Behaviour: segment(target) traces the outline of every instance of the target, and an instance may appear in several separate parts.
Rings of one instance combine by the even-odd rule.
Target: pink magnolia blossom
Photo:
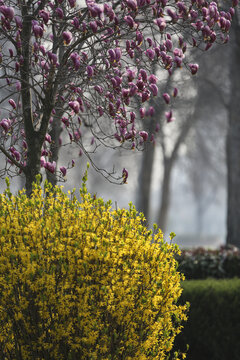
[[[150,106],[147,112],[147,115],[152,116],[155,114],[155,110],[153,106]]]
[[[114,49],[115,54],[115,58],[117,62],[119,62],[121,58],[122,54],[122,52],[120,48],[115,48],[117,49]]]
[[[130,119],[131,123],[133,123],[136,117],[136,116],[135,112],[130,112]]]
[[[117,133],[116,134],[115,132],[114,137],[117,141],[122,142],[122,140],[121,136]]]
[[[141,131],[140,130],[139,135],[142,137],[143,141],[147,141],[148,137],[148,133],[145,131]]]
[[[71,8],[74,8],[76,4],[76,0],[68,0],[69,4]]]
[[[60,19],[63,19],[64,15],[63,10],[61,8],[57,8],[56,7],[55,12]]]
[[[16,104],[14,100],[13,99],[9,99],[9,104],[13,107],[11,108],[16,109]]]
[[[134,70],[132,70],[128,68],[126,71],[126,72],[125,76],[126,75],[129,82],[133,81],[136,75],[136,71]]]
[[[20,17],[19,16],[15,16],[14,20],[15,18],[15,22],[18,28],[21,29],[22,27],[22,21]]]
[[[40,24],[36,21],[33,21],[32,24],[32,29],[34,34],[36,38],[41,38],[43,35],[43,27],[39,25]]]
[[[168,93],[163,93],[162,98],[163,96],[163,98],[167,105],[168,103],[169,105],[170,99],[170,97]]]
[[[14,15],[14,9],[12,7],[8,7],[8,6],[3,5],[1,6],[0,7],[0,11],[5,17],[6,18],[11,21],[13,19]]]
[[[89,24],[90,27],[94,34],[95,33],[96,33],[98,29],[98,26],[96,21],[91,21]]]
[[[102,116],[104,113],[103,108],[100,106],[98,106],[98,110],[99,116]]]
[[[153,94],[153,96],[157,96],[158,92],[158,88],[156,84],[150,84],[149,87]]]
[[[130,28],[133,28],[135,25],[135,23],[133,19],[130,15],[128,15],[124,17],[125,22],[127,23]]]
[[[52,142],[51,135],[50,134],[46,134],[45,137],[45,142],[46,140],[49,144],[50,143]]]
[[[80,139],[82,135],[80,129],[76,129],[78,130],[74,131],[74,138],[76,142]]]
[[[189,64],[189,67],[191,71],[192,75],[195,75],[197,72],[199,68],[199,65],[197,64]]]
[[[64,42],[65,45],[69,45],[71,43],[72,39],[72,33],[69,31],[64,31],[62,34],[62,35]]]
[[[173,46],[172,41],[168,39],[167,39],[165,43],[166,47],[168,51],[172,51],[171,50]]]
[[[156,75],[152,74],[148,77],[148,79],[149,83],[154,84],[158,83],[157,82],[157,78]]]
[[[53,65],[57,65],[57,59],[58,61],[57,54],[53,53],[50,51],[48,51],[48,54],[47,52],[49,59]]]
[[[121,147],[126,140],[132,149],[148,140],[154,141],[154,135],[145,131],[139,131],[139,120],[155,115],[153,96],[159,95],[157,75],[149,73],[156,66],[166,72],[161,77],[161,82],[174,72],[173,81],[177,80],[177,72],[184,62],[192,75],[198,72],[198,65],[190,63],[189,56],[192,47],[198,47],[202,50],[208,50],[217,42],[228,42],[232,19],[239,1],[234,0],[221,11],[218,3],[213,0],[178,0],[174,1],[166,0],[124,0],[120,3],[85,0],[85,4],[78,0],[35,1],[33,5],[29,5],[26,19],[20,1],[0,1],[0,24],[3,43],[0,55],[0,61],[3,72],[3,85],[7,83],[9,94],[5,101],[4,119],[0,118],[0,133],[2,137],[2,144],[15,160],[31,162],[29,155],[35,150],[34,137],[31,142],[22,129],[18,130],[18,122],[24,123],[28,104],[21,97],[26,89],[32,89],[32,114],[35,131],[44,129],[43,138],[45,138],[41,151],[41,165],[54,174],[57,165],[49,161],[52,157],[50,142],[53,145],[49,134],[59,116],[62,131],[68,135],[66,142],[77,142],[85,153],[85,125],[94,133],[98,134],[98,139],[104,143],[116,139]],[[160,94],[167,105],[179,92],[175,87],[170,93]],[[174,120],[171,109],[165,113],[166,121],[170,122]],[[61,166],[59,174],[66,175],[67,167]],[[127,180],[128,172],[123,169],[123,183]],[[137,106],[139,102],[146,103],[145,107]],[[160,124],[155,127],[158,132]],[[6,6],[14,3],[14,7]]]
[[[152,49],[147,49],[145,53],[150,60],[153,60],[155,57],[155,51]]]
[[[63,176],[66,176],[67,171],[66,167],[62,166],[61,168],[60,166],[60,170]]]
[[[44,46],[45,45],[41,45],[40,44],[39,49],[45,57],[46,54],[46,50]]]
[[[146,109],[145,108],[141,108],[139,109],[140,115],[141,116],[139,117],[144,118],[146,111]]]
[[[76,101],[70,101],[68,104],[76,114],[79,113],[80,107],[80,106],[79,102],[75,100]]]
[[[146,70],[142,69],[141,68],[139,72],[140,74],[142,79],[145,83],[147,80],[147,74]]]
[[[123,168],[122,173],[123,183],[127,183],[128,176],[128,172],[126,168]]]
[[[127,7],[128,6],[132,11],[136,11],[138,7],[137,4],[138,3],[134,0],[126,0]]]
[[[175,87],[173,91],[173,97],[176,97],[178,94],[178,89]]]
[[[6,134],[9,130],[11,126],[11,122],[10,119],[7,119],[5,118],[0,121],[0,125],[4,130]]]
[[[168,8],[167,10],[167,14],[170,16],[173,23],[177,22],[177,21],[179,17],[176,12],[175,13],[172,9]]]
[[[149,100],[150,96],[150,92],[148,90],[144,90],[142,94],[142,103]],[[149,86],[157,86],[153,84],[152,84]]]
[[[156,18],[158,19],[154,20],[154,22],[159,28],[159,29],[161,32],[164,31],[165,27],[166,29],[166,22],[164,18],[160,17],[161,18]]]
[[[51,162],[45,162],[45,164],[43,165],[45,169],[47,169],[49,172],[54,173],[55,173],[56,167],[56,163],[54,160],[51,164]]]
[[[87,74],[90,79],[93,75],[94,73],[93,67],[88,65],[86,68]]]
[[[40,10],[39,12],[39,16],[43,19],[44,23],[47,24],[49,20],[50,14],[49,12],[44,10]]]
[[[165,116],[168,123],[174,121],[175,120],[172,116],[172,110],[171,110],[167,112],[165,112]]]
[[[41,156],[40,161],[40,165],[41,167],[45,167],[46,161],[44,157],[45,156]]]

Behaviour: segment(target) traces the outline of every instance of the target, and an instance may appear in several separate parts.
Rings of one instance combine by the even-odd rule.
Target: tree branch
[[[24,172],[25,172],[25,170],[24,166],[18,163],[13,157],[14,156],[11,156],[0,144],[0,149],[9,160],[11,160],[12,163],[13,161],[14,165],[15,165]]]

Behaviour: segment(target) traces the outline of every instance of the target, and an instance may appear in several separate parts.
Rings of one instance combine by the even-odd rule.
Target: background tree
[[[168,212],[170,204],[170,190],[172,171],[178,156],[179,151],[187,136],[189,131],[194,124],[197,117],[194,113],[194,102],[196,98],[196,90],[194,84],[192,84],[186,73],[181,79],[182,86],[177,80],[179,92],[182,93],[181,102],[176,105],[177,109],[176,113],[177,119],[176,123],[170,116],[171,112],[166,111],[166,106],[170,101],[174,101],[177,94],[177,89],[172,87],[169,81],[163,96],[164,100],[158,98],[154,99],[153,106],[155,110],[153,118],[150,123],[154,128],[155,131],[154,146],[146,151],[143,155],[139,178],[139,207],[144,213],[147,218],[149,217],[150,203],[150,192],[153,169],[154,153],[154,148],[159,147],[161,154],[161,164],[155,165],[162,169],[161,189],[159,203],[159,208],[156,220],[162,230],[166,230]],[[191,88],[191,91],[185,91],[185,85],[188,82],[188,88]],[[168,95],[173,93],[173,96]]]
[[[231,83],[230,92],[230,100],[228,109],[229,121],[227,139],[227,168],[228,192],[227,215],[227,243],[240,247],[240,240],[239,236],[240,232],[240,187],[240,163],[239,159],[240,149],[240,78],[240,26],[239,13],[237,13],[234,21],[232,30],[233,38],[231,45],[230,66],[230,79]]]
[[[204,178],[208,178],[207,182],[213,184],[218,187],[217,182],[223,185],[225,176],[223,171],[225,158],[223,145],[226,132],[226,112],[228,101],[228,67],[223,65],[223,60],[227,61],[229,54],[225,46],[212,49],[206,54],[199,52],[192,55],[195,62],[197,56],[201,71],[199,71],[195,82],[190,82],[183,70],[181,78],[179,72],[176,75],[179,93],[183,95],[180,102],[173,105],[176,109],[177,120],[174,128],[170,132],[170,138],[168,131],[171,126],[162,120],[160,113],[164,114],[165,110],[161,103],[161,98],[153,100],[157,102],[158,108],[156,115],[160,127],[159,131],[160,135],[156,143],[154,148],[159,147],[161,154],[161,164],[155,164],[162,176],[159,182],[160,193],[159,206],[159,213],[154,220],[157,221],[161,228],[166,228],[167,222],[167,215],[170,202],[171,174],[177,159],[178,153],[182,149],[184,153],[180,158],[186,158],[185,164],[187,161],[189,166],[183,168],[185,173],[189,174],[189,179],[192,184],[193,193],[199,195],[199,189],[196,188],[198,181],[201,188],[206,184]],[[145,174],[145,169],[149,169],[150,157],[147,161],[148,151],[143,156],[142,167],[140,173],[140,184],[138,194],[140,208],[149,216],[150,200],[150,182],[143,185],[145,178],[151,179],[151,173]],[[205,205],[205,197],[202,195],[198,202],[201,213]],[[201,164],[200,170],[194,165]],[[143,198],[145,204],[143,207]],[[148,191],[144,191],[147,187]],[[154,169],[153,165],[150,167]]]
[[[58,176],[63,179],[68,169],[74,165],[70,159],[68,165],[57,170],[51,143],[58,152],[57,136],[53,140],[49,133],[55,128],[55,122],[60,122],[70,139],[65,145],[74,143],[88,156],[89,151],[84,142],[83,131],[84,124],[92,132],[93,138],[92,145],[95,150],[99,145],[112,146],[141,147],[143,142],[147,140],[148,134],[139,128],[136,114],[131,107],[132,101],[136,95],[145,103],[159,92],[155,77],[150,73],[153,63],[159,63],[169,74],[182,63],[186,64],[193,75],[197,72],[198,66],[187,61],[187,44],[182,42],[181,32],[188,33],[192,40],[190,46],[201,46],[207,50],[218,38],[223,42],[227,41],[234,9],[230,8],[228,12],[220,12],[216,4],[198,1],[187,3],[161,0],[151,3],[147,0],[128,0],[119,2],[101,3],[87,1],[85,6],[81,6],[76,0],[60,1],[19,1],[10,0],[0,2],[1,21],[0,38],[2,45],[0,79],[7,84],[8,97],[1,99],[1,107],[9,111],[0,121],[1,134],[0,149],[6,157],[7,163],[1,174],[23,173],[26,179],[27,194],[31,195],[32,183],[42,167],[51,173],[57,172]],[[157,30],[159,35],[146,44],[143,33],[147,28]],[[126,183],[128,172],[124,168],[121,180]],[[105,172],[106,177],[115,176]],[[106,116],[110,121],[106,127]],[[116,176],[114,180],[120,180],[121,176]],[[234,0],[234,7],[238,3]],[[170,41],[172,46],[167,46]],[[132,65],[134,59],[136,65]]]

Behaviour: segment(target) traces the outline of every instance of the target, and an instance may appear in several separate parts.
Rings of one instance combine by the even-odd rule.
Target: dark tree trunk
[[[59,156],[60,146],[59,140],[61,132],[62,132],[61,125],[61,120],[63,113],[62,109],[61,111],[57,111],[57,112],[54,118],[51,131],[50,130],[50,135],[52,140],[50,148],[51,154],[49,158],[50,162],[51,162],[55,161],[57,166]],[[57,178],[56,173],[52,173],[48,171],[46,171],[47,179],[53,186],[57,185]]]
[[[32,192],[32,185],[35,180],[36,182],[36,176],[41,173],[40,172],[40,166],[41,148],[42,142],[39,141],[38,134],[36,133],[35,132],[31,139],[27,139],[28,141],[28,146],[27,163],[26,167],[24,171],[26,179],[26,190],[27,196],[31,197],[30,196]]]
[[[232,42],[232,54],[230,58],[231,63],[230,65],[231,87],[231,96],[229,110],[229,123],[227,139],[227,149],[228,191],[227,218],[227,243],[240,247],[240,26],[235,17],[233,25],[234,38]]]

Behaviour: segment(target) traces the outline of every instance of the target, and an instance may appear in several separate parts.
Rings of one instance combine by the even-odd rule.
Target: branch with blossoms
[[[137,147],[146,141],[149,135],[139,127],[138,110],[144,119],[144,105],[159,94],[158,79],[151,72],[153,64],[158,64],[170,77],[174,70],[185,65],[194,76],[198,70],[198,64],[188,63],[188,52],[191,47],[198,47],[206,51],[216,42],[226,43],[229,37],[228,33],[238,0],[233,0],[232,5],[227,11],[221,11],[216,3],[203,0],[182,1],[164,0],[130,0],[102,2],[87,0],[84,6],[74,0],[36,1],[27,2],[11,0],[0,1],[1,24],[0,29],[1,52],[0,57],[1,66],[0,87],[7,86],[7,95],[1,100],[1,106],[6,109],[0,119],[0,149],[9,161],[6,170],[22,171],[26,178],[27,195],[31,194],[33,181],[43,167],[53,174],[57,171],[57,165],[53,158],[53,139],[54,131],[67,133],[70,143],[76,143],[86,152],[83,127],[89,127],[98,141],[107,146],[118,146]],[[173,113],[171,107],[166,114],[166,121],[174,121]],[[136,96],[142,104],[140,109],[134,109]],[[127,170],[122,171],[122,181],[127,182]],[[162,93],[164,101],[169,104],[168,94]],[[63,166],[60,171],[64,177],[67,172],[67,168]],[[57,144],[54,137],[55,148],[59,148]]]

